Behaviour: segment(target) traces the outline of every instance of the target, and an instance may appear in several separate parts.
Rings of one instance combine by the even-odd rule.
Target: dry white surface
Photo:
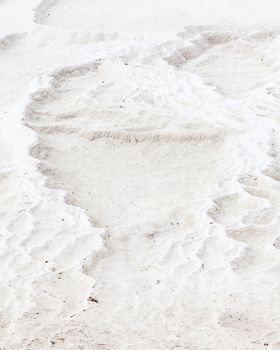
[[[279,271],[280,251],[280,125],[280,26],[280,0],[165,0],[102,0],[0,0],[0,332],[0,350],[169,350],[173,349],[206,350],[237,350],[280,349],[280,275]]]

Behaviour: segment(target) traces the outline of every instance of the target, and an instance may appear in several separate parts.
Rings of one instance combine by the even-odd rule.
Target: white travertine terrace
[[[0,0],[0,312],[0,350],[169,350],[173,349],[206,350],[238,350],[279,349],[280,297],[279,261],[280,257],[280,125],[280,25],[280,2],[275,0],[141,0]]]

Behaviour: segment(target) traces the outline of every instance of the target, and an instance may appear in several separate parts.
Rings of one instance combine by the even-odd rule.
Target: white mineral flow
[[[237,350],[280,349],[280,92],[280,4],[279,0],[37,0],[0,0],[0,350],[187,350]]]

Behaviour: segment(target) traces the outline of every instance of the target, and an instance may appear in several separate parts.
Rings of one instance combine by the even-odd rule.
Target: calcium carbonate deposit
[[[278,0],[0,0],[0,350],[244,350],[280,350],[280,4]]]

